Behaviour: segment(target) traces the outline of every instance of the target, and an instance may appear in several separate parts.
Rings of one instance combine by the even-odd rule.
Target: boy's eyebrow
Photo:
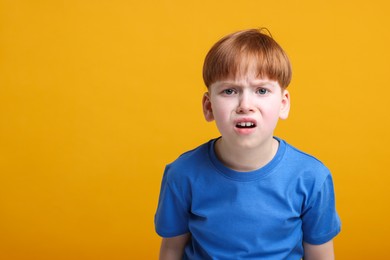
[[[233,81],[221,81],[217,83],[216,82],[216,86],[238,87],[242,87],[243,85],[237,82]],[[268,81],[253,82],[249,82],[249,85],[253,87],[261,87],[266,85],[270,85],[275,86],[275,84],[271,81],[270,81],[266,80]]]

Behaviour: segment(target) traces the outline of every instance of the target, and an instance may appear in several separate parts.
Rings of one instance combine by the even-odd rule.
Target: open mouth
[[[257,126],[252,122],[239,122],[241,123],[237,123],[236,126],[238,128],[253,128]]]

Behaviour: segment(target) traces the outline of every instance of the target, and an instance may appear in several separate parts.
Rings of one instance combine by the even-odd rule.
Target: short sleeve
[[[319,191],[314,194],[307,207],[305,208],[302,216],[303,240],[310,244],[319,245],[328,242],[340,232],[341,228],[341,223],[335,208],[335,199],[333,181],[331,175],[329,174],[320,188]]]
[[[159,199],[158,205],[154,220],[155,224],[155,229],[158,234],[162,237],[172,237],[184,234],[188,232],[188,224],[189,212],[188,208],[182,198],[175,189],[175,185],[169,177],[170,171],[168,165],[165,170],[162,182]]]

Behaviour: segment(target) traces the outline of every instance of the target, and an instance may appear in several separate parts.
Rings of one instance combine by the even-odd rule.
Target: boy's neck
[[[277,152],[279,146],[279,142],[276,139],[272,138],[264,142],[262,146],[253,148],[237,148],[237,146],[231,145],[223,140],[223,138],[221,138],[216,141],[215,146],[215,152],[217,156],[225,166],[234,170],[243,172],[256,170],[264,166],[271,161]]]

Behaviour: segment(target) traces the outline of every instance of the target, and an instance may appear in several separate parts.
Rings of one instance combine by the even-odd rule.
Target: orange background
[[[343,223],[342,232],[334,241],[337,259],[384,259],[387,255],[390,213],[389,192],[389,90],[387,79],[390,67],[389,2],[384,0],[362,1],[263,1],[255,0],[227,1],[129,0],[95,1],[89,0],[47,1],[0,0],[0,259],[10,260],[23,259],[157,259],[160,239],[154,232],[153,220],[164,166],[182,153],[218,135],[214,125],[205,122],[201,112],[201,96],[205,90],[201,76],[202,62],[210,46],[225,34],[244,28],[267,27],[290,56],[293,66],[293,81],[289,88],[292,98],[291,118],[280,123],[276,134],[296,146],[320,158],[333,171],[337,200],[337,207]]]

